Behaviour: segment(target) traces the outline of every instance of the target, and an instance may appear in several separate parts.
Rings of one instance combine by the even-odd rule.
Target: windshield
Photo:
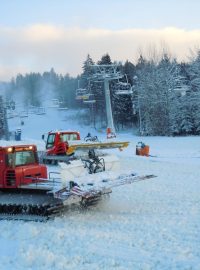
[[[55,134],[49,134],[48,138],[47,139],[46,148],[48,149],[53,147],[55,139]]]
[[[36,158],[34,154],[34,152],[30,151],[18,151],[20,152],[10,153],[8,155],[8,166],[11,167],[19,166],[24,165],[32,164],[36,162]]]
[[[78,135],[74,133],[67,133],[69,134],[65,133],[63,133],[60,135],[61,141],[65,142],[73,140],[78,140]]]

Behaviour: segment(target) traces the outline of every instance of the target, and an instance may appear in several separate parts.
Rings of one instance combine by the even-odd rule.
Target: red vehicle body
[[[41,165],[38,160],[37,149],[35,145],[18,145],[16,146],[0,147],[0,189],[14,189],[19,188],[23,185],[27,185],[37,181],[37,178],[43,179],[47,179],[47,169],[45,165]]]
[[[80,133],[76,131],[56,131],[54,132],[52,131],[48,133],[48,135],[46,143],[46,154],[49,155],[70,155],[74,153],[72,151],[71,153],[69,146],[68,141],[73,141],[80,140]]]

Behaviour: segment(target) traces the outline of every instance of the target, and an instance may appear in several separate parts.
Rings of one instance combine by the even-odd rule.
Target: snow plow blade
[[[86,151],[90,150],[91,149],[95,150],[98,149],[112,149],[117,148],[121,151],[124,148],[128,147],[129,143],[128,141],[120,142],[121,141],[97,142],[88,142],[80,141],[72,142],[74,141],[69,141],[69,147],[67,151],[67,155],[71,155],[71,154],[76,152],[77,150]]]

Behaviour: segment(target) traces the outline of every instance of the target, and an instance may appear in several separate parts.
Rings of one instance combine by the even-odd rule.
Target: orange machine
[[[148,145],[146,145],[142,142],[138,142],[138,144],[136,146],[136,155],[145,156],[149,157],[147,156],[149,156],[149,151],[150,149]]]

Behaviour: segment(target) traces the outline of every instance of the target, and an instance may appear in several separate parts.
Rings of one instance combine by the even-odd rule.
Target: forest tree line
[[[132,93],[120,95],[117,94],[116,87],[118,81],[114,80],[110,82],[111,102],[115,127],[118,130],[136,127],[140,135],[200,135],[200,51],[197,50],[193,59],[189,62],[184,62],[178,63],[175,58],[170,57],[168,53],[163,53],[159,59],[155,58],[147,59],[141,54],[135,65],[127,60],[124,64],[113,62],[108,54],[103,55],[101,59],[96,64],[101,65],[117,63],[119,71],[125,76],[119,81],[125,85],[131,85]],[[40,73],[19,74],[10,81],[7,93],[8,98],[18,96],[25,107],[30,106],[43,106],[43,102],[49,97],[56,98],[62,101],[62,105],[72,109],[79,109],[84,108],[88,115],[88,121],[93,125],[102,127],[106,126],[106,119],[104,89],[103,82],[96,82],[90,80],[92,72],[91,65],[95,64],[89,54],[84,61],[81,74],[75,78],[71,77],[69,74],[63,75],[56,73],[53,68],[48,72]],[[91,105],[76,99],[76,91],[79,87],[87,90],[92,93],[96,102]]]

